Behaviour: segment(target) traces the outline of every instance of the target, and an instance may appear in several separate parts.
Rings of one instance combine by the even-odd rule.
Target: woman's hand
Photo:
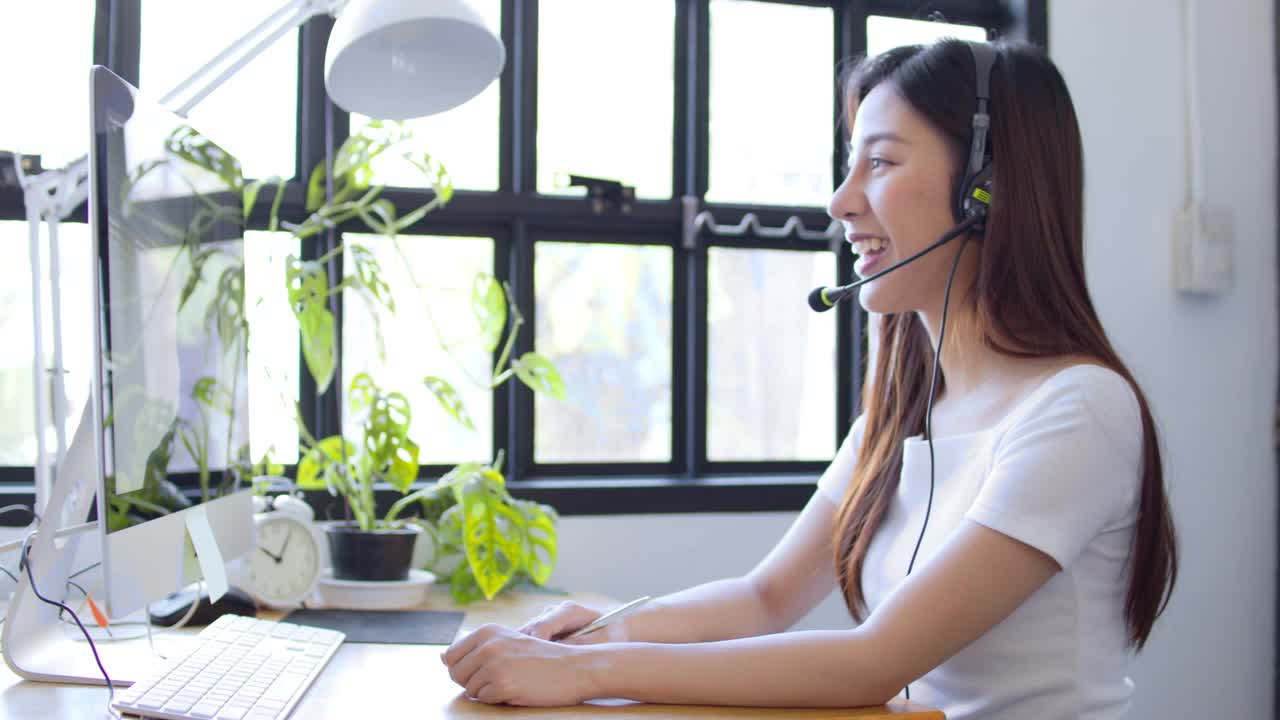
[[[506,704],[522,706],[556,706],[575,705],[596,696],[591,680],[596,674],[588,671],[585,649],[539,639],[527,634],[496,625],[485,625],[455,642],[441,656],[453,680],[462,687],[469,698],[488,704]]]
[[[585,626],[603,614],[597,610],[568,600],[557,605],[548,606],[543,612],[520,628],[520,632],[544,640],[562,641],[566,644],[581,645],[629,641],[625,622],[616,622],[580,637],[571,639],[564,638],[569,634]]]

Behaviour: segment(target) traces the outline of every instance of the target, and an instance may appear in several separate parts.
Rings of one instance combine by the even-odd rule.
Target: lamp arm
[[[238,39],[160,99],[161,104],[168,106],[184,93],[197,86],[195,92],[174,111],[178,114],[185,117],[192,108],[286,33],[293,31],[312,18],[323,14],[336,15],[346,4],[348,0],[290,0],[257,26]],[[198,86],[199,82],[230,59],[230,64],[210,80]]]

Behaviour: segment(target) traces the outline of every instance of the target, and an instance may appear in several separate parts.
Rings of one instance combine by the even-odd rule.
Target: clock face
[[[316,536],[307,525],[293,517],[282,513],[270,513],[258,520],[256,530],[256,547],[252,550],[248,564],[249,578],[254,594],[269,604],[282,605],[297,603],[311,593],[320,574],[321,565],[320,550]]]

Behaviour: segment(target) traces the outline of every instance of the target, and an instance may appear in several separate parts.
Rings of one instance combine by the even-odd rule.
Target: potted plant
[[[333,436],[315,442],[304,436],[309,448],[298,465],[297,484],[302,489],[325,489],[344,498],[354,519],[327,526],[335,578],[358,580],[394,580],[406,578],[418,533],[426,533],[432,545],[430,568],[440,574],[452,559],[459,560],[449,573],[451,590],[460,603],[494,595],[519,574],[541,584],[548,579],[556,558],[555,511],[548,507],[509,496],[501,472],[501,455],[492,463],[469,463],[457,466],[434,484],[408,492],[418,475],[418,448],[409,437],[411,411],[403,394],[382,389],[364,372],[354,378],[349,389],[349,407],[359,414],[357,440]],[[376,515],[375,486],[384,482],[403,494],[381,518]],[[417,511],[415,516],[402,518],[401,514]]]
[[[403,394],[381,388],[369,373],[359,373],[347,389],[350,410],[358,415],[358,437],[331,436],[315,441],[298,414],[303,453],[296,480],[303,489],[323,488],[345,500],[352,518],[331,531],[336,576],[363,579],[404,577],[416,533],[426,532],[434,549],[430,569],[449,575],[453,595],[460,603],[494,595],[520,576],[545,584],[556,561],[555,512],[549,507],[510,497],[501,472],[502,453],[493,462],[460,464],[432,485],[408,493],[419,473],[418,447],[410,438],[411,407]],[[386,282],[375,254],[355,242],[343,242],[314,261],[289,257],[286,281],[289,299],[299,330],[305,364],[320,393],[331,385],[336,364],[335,322],[329,298],[346,289],[358,293],[372,307],[394,312],[397,296],[422,290],[396,240],[397,233],[449,201],[453,188],[446,169],[430,157],[403,156],[429,178],[434,194],[429,202],[401,216],[391,201],[379,197],[383,186],[373,184],[373,158],[396,149],[410,134],[398,125],[374,122],[346,140],[335,154],[331,176],[320,165],[311,173],[307,196],[308,217],[296,225],[278,220],[282,183],[273,179],[248,183],[243,196],[246,218],[264,184],[277,187],[269,222],[271,228],[282,227],[301,239],[355,219],[390,241],[408,270],[412,287],[394,289]],[[565,389],[555,366],[534,351],[512,358],[511,349],[524,321],[509,286],[482,272],[472,285],[472,305],[479,327],[478,338],[491,353],[503,347],[485,385],[492,390],[514,376],[538,392],[563,399]],[[449,382],[435,374],[421,380],[448,414],[465,427],[474,428],[459,394]],[[382,518],[376,516],[375,487],[385,484],[404,494]],[[347,273],[335,287],[329,287],[339,258]],[[442,347],[456,360],[452,347],[437,337]],[[383,543],[399,544],[400,550],[381,549]],[[403,560],[386,563],[393,555]]]

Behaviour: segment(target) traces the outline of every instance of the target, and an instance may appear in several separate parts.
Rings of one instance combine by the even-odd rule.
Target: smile
[[[889,245],[888,241],[883,238],[871,236],[860,236],[851,241],[852,250],[858,257],[855,267],[855,272],[860,276],[865,277],[873,272],[873,268],[886,253]]]

